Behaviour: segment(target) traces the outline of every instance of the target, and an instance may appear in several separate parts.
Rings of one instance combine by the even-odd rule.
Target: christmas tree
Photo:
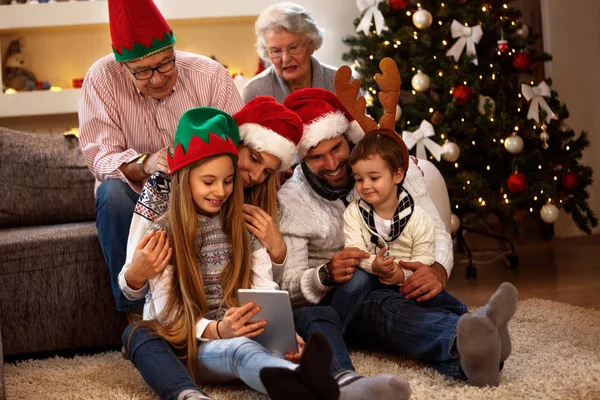
[[[379,90],[373,76],[379,72],[378,62],[387,56],[395,59],[402,78],[402,93],[398,107],[396,131],[401,133],[412,154],[432,160],[446,179],[453,212],[461,218],[484,218],[494,214],[513,229],[517,228],[514,217],[515,211],[522,210],[537,215],[547,223],[554,223],[561,209],[569,214],[581,230],[588,233],[597,225],[597,219],[589,206],[587,189],[592,181],[592,169],[580,163],[583,150],[590,144],[586,132],[577,135],[565,122],[569,115],[566,106],[560,102],[550,79],[534,82],[530,72],[533,64],[551,60],[551,55],[536,50],[535,44],[541,36],[529,32],[529,28],[519,22],[520,11],[509,6],[510,1],[486,0],[422,0],[418,2],[406,0],[357,0],[362,16],[355,21],[357,35],[343,38],[350,49],[343,57],[360,76],[371,114],[378,117],[383,111],[375,94]]]

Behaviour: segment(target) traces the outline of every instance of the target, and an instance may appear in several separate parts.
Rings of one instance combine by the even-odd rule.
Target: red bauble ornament
[[[509,49],[509,45],[507,40],[503,39],[499,40],[498,39],[497,45],[498,43],[498,50],[503,53],[507,53]]]
[[[389,1],[391,8],[397,11],[405,9],[408,5],[410,1],[411,0],[389,0]]]
[[[460,105],[464,105],[468,103],[468,102],[472,97],[473,93],[470,87],[465,85],[459,85],[454,88],[453,91],[452,95],[455,99],[456,104]]]
[[[522,51],[518,51],[513,57],[512,64],[514,68],[521,72],[526,72],[524,71],[530,70],[529,69],[531,65],[531,57],[529,53]]]
[[[514,194],[518,194],[524,191],[528,186],[528,181],[525,175],[521,173],[515,172],[509,178],[507,184],[509,191]]]
[[[570,171],[566,173],[561,177],[561,182],[563,187],[568,190],[572,190],[576,189],[579,185],[579,176],[574,172]]]

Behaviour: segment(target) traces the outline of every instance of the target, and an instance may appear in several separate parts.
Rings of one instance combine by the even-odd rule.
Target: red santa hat
[[[281,160],[280,170],[286,170],[293,165],[296,153],[296,147],[303,136],[303,125],[301,120],[296,114],[277,102],[272,96],[258,96],[249,102],[237,113],[232,115],[239,127],[240,141],[257,151],[270,153]]]
[[[355,144],[364,136],[364,132],[360,126],[339,100],[335,94],[329,91],[318,88],[308,88],[295,91],[285,98],[284,105],[296,113],[301,119],[304,125],[304,132],[298,146],[298,152],[301,159],[305,156],[308,151],[324,140],[334,138],[345,134],[347,139]]]
[[[117,62],[131,62],[155,54],[173,46],[176,41],[172,30],[152,0],[108,0],[110,29],[113,51]]]

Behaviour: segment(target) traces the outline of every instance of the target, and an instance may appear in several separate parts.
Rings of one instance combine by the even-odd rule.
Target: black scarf
[[[311,172],[306,163],[302,162],[301,165],[302,170],[311,188],[320,196],[327,200],[333,201],[341,199],[347,207],[349,203],[346,199],[347,196],[354,187],[355,183],[354,177],[350,174],[348,183],[345,187],[335,188],[330,186],[327,182]]]

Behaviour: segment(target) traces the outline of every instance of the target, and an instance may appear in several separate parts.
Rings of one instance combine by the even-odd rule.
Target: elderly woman
[[[299,5],[291,2],[275,4],[269,7],[260,14],[255,24],[257,39],[256,45],[259,56],[264,60],[269,60],[273,65],[249,81],[245,87],[242,96],[245,103],[260,95],[272,96],[281,104],[290,93],[303,88],[314,87],[334,91],[334,78],[337,68],[319,62],[312,54],[321,47],[323,40],[323,29],[319,27],[315,20],[306,9]]]

